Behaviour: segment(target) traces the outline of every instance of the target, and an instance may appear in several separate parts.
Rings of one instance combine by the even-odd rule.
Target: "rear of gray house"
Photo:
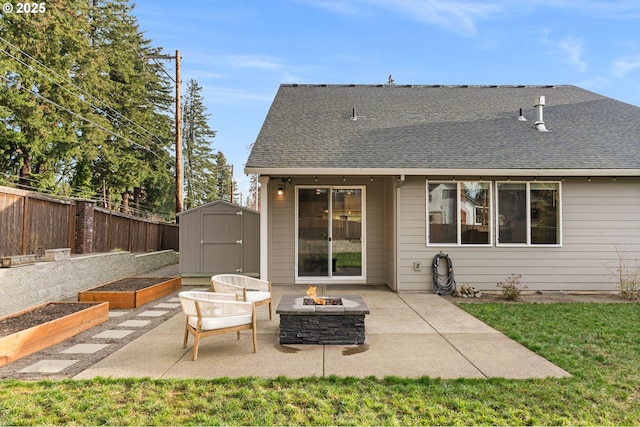
[[[640,108],[572,86],[293,85],[280,86],[246,164],[246,173],[259,174],[261,187],[260,276],[278,284],[319,284],[386,285],[395,291],[432,290],[432,260],[440,251],[450,256],[458,285],[469,284],[483,290],[496,290],[496,283],[518,273],[530,290],[581,291],[616,291],[619,263],[622,258],[630,267],[637,266],[640,255]]]

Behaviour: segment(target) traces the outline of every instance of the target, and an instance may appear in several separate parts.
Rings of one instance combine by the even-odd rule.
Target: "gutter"
[[[264,168],[247,166],[244,170],[245,174],[257,174],[265,176],[290,175],[326,176],[331,175],[362,176],[396,176],[400,175],[411,176],[446,176],[450,175],[457,176],[467,176],[471,175],[486,176],[503,176],[518,177],[531,176],[536,177],[563,176],[567,177],[582,176],[632,176],[640,176],[640,168],[614,169],[543,169],[539,168],[521,169],[499,169],[495,168],[479,169],[441,169],[419,168]]]

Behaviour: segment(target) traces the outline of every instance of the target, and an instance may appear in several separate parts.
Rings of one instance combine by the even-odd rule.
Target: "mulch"
[[[20,314],[11,316],[0,320],[0,338],[41,324],[42,324],[91,307],[96,304],[84,303],[65,304],[50,303],[40,306]]]
[[[175,277],[130,277],[110,282],[95,288],[89,289],[92,291],[137,291],[172,279]]]
[[[60,304],[50,303],[28,311],[0,320],[0,337],[6,336],[65,316],[90,307],[94,304],[87,303],[67,304]],[[172,277],[130,277],[111,282],[90,290],[94,291],[136,291],[173,279]]]
[[[451,296],[442,296],[447,300],[453,303],[479,303],[502,302],[506,304],[557,303],[637,303],[639,299],[628,299],[618,292],[605,292],[601,293],[597,292],[561,292],[550,291],[546,292],[531,292],[523,293],[515,300],[507,300],[499,293],[491,293],[483,292],[481,298],[466,298]]]

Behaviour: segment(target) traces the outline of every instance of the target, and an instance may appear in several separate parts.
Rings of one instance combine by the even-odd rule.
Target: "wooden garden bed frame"
[[[111,309],[117,309],[136,308],[144,304],[167,295],[181,288],[181,277],[177,277],[167,280],[164,278],[160,278],[161,282],[139,290],[131,291],[118,291],[98,290],[109,283],[88,290],[79,292],[78,300],[82,302],[101,301],[108,301]]]
[[[109,305],[106,301],[92,304],[92,306],[44,323],[4,336],[0,338],[0,367],[33,353],[63,341],[79,333],[108,320]],[[18,316],[49,304],[80,304],[76,302],[49,302],[0,318],[0,320],[11,317]]]

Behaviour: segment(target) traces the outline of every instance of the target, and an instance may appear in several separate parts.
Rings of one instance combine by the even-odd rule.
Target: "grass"
[[[637,303],[623,304],[518,304],[460,304],[466,310],[547,358],[572,374],[572,378],[521,380],[489,379],[442,380],[438,379],[365,378],[260,379],[252,378],[203,380],[98,379],[87,381],[44,381],[34,382],[0,381],[0,425],[309,425],[639,425],[640,420],[640,308]],[[424,363],[447,363],[441,360]]]
[[[337,267],[347,268],[348,267],[362,267],[362,257],[361,253],[357,252],[349,252],[335,253],[335,251],[333,255],[337,260],[337,264],[336,262]]]

